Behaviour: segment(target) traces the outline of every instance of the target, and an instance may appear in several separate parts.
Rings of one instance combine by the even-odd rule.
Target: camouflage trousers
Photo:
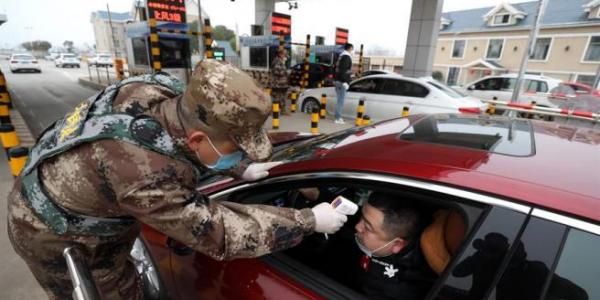
[[[129,259],[129,253],[134,241],[140,230],[138,225],[133,226],[130,230],[116,237],[102,237],[66,235],[62,236],[56,235],[45,226],[28,207],[20,191],[20,183],[18,181],[8,197],[8,234],[14,249],[25,261],[33,274],[50,299],[72,299],[71,295],[73,288],[62,252],[66,247],[75,246],[80,248],[85,257],[95,282],[103,299],[142,299],[141,283],[138,278],[133,264]]]
[[[288,112],[286,108],[287,94],[287,88],[272,88],[272,92],[271,93],[273,100],[278,102],[280,106],[280,110],[284,115]]]

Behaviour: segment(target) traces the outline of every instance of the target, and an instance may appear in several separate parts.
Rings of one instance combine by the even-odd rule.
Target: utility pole
[[[198,32],[202,33],[203,31],[203,24],[202,15],[201,4],[201,0],[197,0],[198,6],[198,15],[199,13],[198,22],[199,30]],[[198,39],[199,49],[198,47],[200,59],[202,60],[204,56],[204,42],[202,36],[203,35],[198,35]]]
[[[518,102],[519,95],[523,81],[523,77],[525,72],[527,68],[528,60],[535,45],[537,37],[539,32],[539,28],[547,5],[547,0],[540,0],[539,3],[537,12],[530,34],[527,47],[524,52],[522,59],[518,76],[516,81],[511,99],[512,102]],[[516,111],[510,111],[509,114],[510,117],[516,117]]]
[[[118,55],[116,44],[116,41],[113,28],[111,14],[108,3],[107,4],[107,11],[108,13],[110,30],[112,38],[114,54],[116,60],[119,56]]]
[[[600,91],[600,85],[599,87],[600,81],[600,65],[599,65],[597,70],[595,78],[592,85],[592,91],[593,93],[594,89],[599,89]]]

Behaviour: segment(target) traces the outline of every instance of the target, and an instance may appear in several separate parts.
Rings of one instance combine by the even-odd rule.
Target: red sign
[[[335,43],[337,45],[343,45],[347,43],[348,43],[349,30],[348,29],[340,28],[336,28]]]
[[[161,21],[177,23],[186,23],[186,15],[185,0],[147,0],[147,7],[149,16],[147,17],[156,19],[157,21]]]
[[[272,13],[271,22],[271,34],[276,35],[278,35],[282,33],[286,36],[290,36],[291,34],[291,16],[289,15],[274,12]]]

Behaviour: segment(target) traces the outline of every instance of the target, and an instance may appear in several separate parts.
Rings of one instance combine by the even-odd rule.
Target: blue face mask
[[[243,153],[239,150],[233,153],[224,155],[220,153],[207,136],[208,142],[216,153],[220,156],[216,163],[211,165],[206,165],[208,168],[220,171],[225,171],[230,169],[234,167],[239,164],[243,157]]]

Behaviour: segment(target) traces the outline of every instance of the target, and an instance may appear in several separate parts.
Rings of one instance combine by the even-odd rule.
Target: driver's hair
[[[375,192],[369,197],[368,204],[382,212],[384,216],[382,229],[388,236],[391,239],[398,237],[409,241],[413,240],[418,232],[420,221],[420,217],[417,211],[413,208],[409,206],[397,197],[392,197],[386,194]]]

